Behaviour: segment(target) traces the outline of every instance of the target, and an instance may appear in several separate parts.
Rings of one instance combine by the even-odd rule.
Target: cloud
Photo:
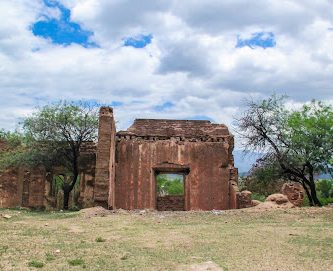
[[[55,1],[23,0],[11,1],[0,1],[0,80],[0,128],[14,129],[18,121],[39,106],[61,99],[94,101],[98,104],[115,106],[118,129],[126,129],[135,118],[152,118],[207,119],[232,126],[233,118],[242,112],[244,98],[262,99],[274,92],[288,95],[290,104],[300,105],[314,98],[333,102],[333,32],[329,30],[333,24],[333,5],[331,1],[269,1],[226,0],[153,1],[65,0]],[[31,27],[38,22],[44,25],[54,21],[54,35],[47,29],[38,36],[34,35]]]

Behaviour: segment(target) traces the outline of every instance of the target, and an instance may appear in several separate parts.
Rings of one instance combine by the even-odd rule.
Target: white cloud
[[[0,127],[13,129],[18,119],[32,111],[34,107],[60,99],[95,99],[103,104],[118,100],[124,104],[115,109],[119,129],[125,129],[135,117],[190,118],[197,116],[206,116],[216,121],[230,125],[234,116],[241,112],[244,99],[248,97],[262,98],[274,92],[290,95],[291,104],[301,104],[313,98],[322,99],[332,103],[333,97],[333,32],[329,30],[333,25],[333,3],[329,1],[249,1],[245,0],[221,1],[152,1],[88,0],[60,0],[66,7],[71,9],[71,20],[80,24],[83,29],[94,32],[93,39],[101,48],[85,48],[78,45],[62,46],[53,44],[48,40],[34,37],[29,27],[44,14],[58,18],[57,9],[46,8],[40,0],[25,0],[15,1],[5,0],[0,2],[0,78]],[[237,36],[249,37],[256,32],[274,32],[277,47],[264,49],[236,48]],[[122,46],[122,38],[140,34],[153,34],[152,43],[142,49]],[[174,106],[159,112],[153,108],[170,101]]]

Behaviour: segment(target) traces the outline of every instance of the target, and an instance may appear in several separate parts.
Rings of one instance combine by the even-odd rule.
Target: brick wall
[[[175,196],[169,195],[167,196],[157,197],[157,210],[162,211],[184,211],[185,209],[185,205],[184,207],[185,200],[184,196]]]

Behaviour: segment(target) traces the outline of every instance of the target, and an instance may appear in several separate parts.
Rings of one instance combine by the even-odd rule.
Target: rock
[[[287,196],[286,196],[282,194],[272,194],[266,198],[266,201],[255,206],[256,209],[264,210],[273,209],[294,208],[295,206],[288,200]]]
[[[211,210],[212,214],[216,215],[220,215],[226,213],[222,210],[212,210],[212,212]]]
[[[58,248],[56,251],[55,249],[55,253],[58,253],[56,254],[60,253],[60,251]]]
[[[2,215],[2,217],[6,219],[9,219],[13,216],[7,215]]]
[[[282,194],[286,195],[289,201],[298,207],[302,206],[304,199],[304,189],[301,184],[293,182],[294,183],[284,183],[281,189]]]
[[[286,203],[290,202],[289,201],[287,197],[288,196],[286,196],[282,194],[273,194],[269,196],[266,199],[266,201],[274,202],[279,205]]]
[[[143,215],[147,213],[147,211],[145,210],[140,210],[139,213],[141,215]]]
[[[253,206],[252,203],[252,198],[251,200],[252,193],[249,191],[243,191],[238,194],[239,208],[248,208]]]
[[[256,206],[262,203],[261,201],[257,200],[252,200],[252,206]]]

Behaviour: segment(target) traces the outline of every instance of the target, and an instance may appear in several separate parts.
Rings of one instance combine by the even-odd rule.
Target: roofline
[[[137,121],[174,121],[191,122],[197,122],[210,123],[214,124],[209,120],[195,120],[179,119],[156,119],[158,118],[154,119],[150,119],[138,118],[140,119],[135,119],[134,122]]]

